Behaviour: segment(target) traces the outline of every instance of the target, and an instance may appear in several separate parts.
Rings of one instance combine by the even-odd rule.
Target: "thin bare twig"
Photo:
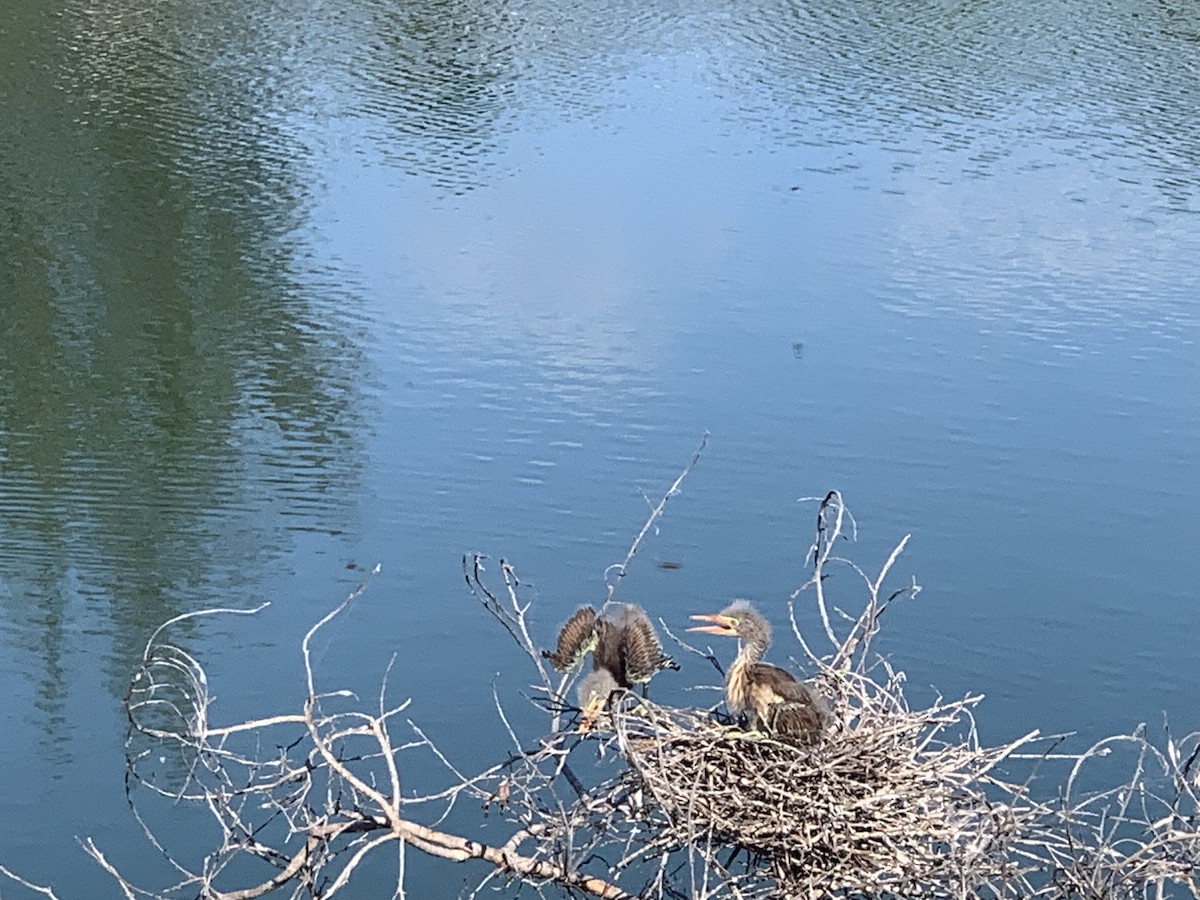
[[[689,462],[683,469],[656,505],[651,508],[650,514],[630,545],[623,560],[608,567],[604,574],[607,589],[605,604],[611,602],[620,581],[625,577],[629,565],[649,531],[663,514],[668,500],[679,493],[683,481],[699,461],[706,447],[709,436],[707,430],[702,436],[700,443]]]

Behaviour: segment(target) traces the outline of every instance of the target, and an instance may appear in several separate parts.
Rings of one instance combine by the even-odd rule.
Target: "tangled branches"
[[[646,785],[671,821],[687,829],[692,843],[746,851],[741,882],[764,885],[763,894],[798,897],[867,896],[885,891],[900,896],[958,896],[963,879],[1002,881],[1015,875],[1005,845],[1034,810],[990,801],[984,791],[993,786],[987,772],[1016,746],[990,750],[956,742],[931,743],[927,711],[895,714],[884,729],[864,720],[836,731],[818,746],[803,748],[737,732],[702,718],[684,725],[639,712],[616,717],[634,778]],[[952,724],[961,709],[950,703],[933,713]],[[716,854],[704,854],[706,867],[719,866]]]
[[[605,898],[925,897],[932,898],[1162,898],[1178,887],[1200,897],[1199,734],[1157,749],[1141,734],[1110,738],[1077,755],[1058,752],[1061,739],[1032,732],[999,747],[984,746],[973,728],[977,695],[912,709],[903,691],[904,676],[870,651],[882,617],[894,599],[918,593],[916,583],[888,593],[882,587],[907,537],[873,577],[833,553],[853,522],[835,491],[819,502],[810,578],[790,598],[793,632],[833,713],[833,725],[820,741],[803,747],[743,731],[711,710],[667,707],[621,690],[593,728],[580,730],[565,679],[546,669],[526,619],[531,604],[512,565],[500,560],[494,581],[487,578],[482,555],[463,558],[466,586],[530,661],[547,721],[537,734],[518,734],[498,697],[495,704],[513,745],[487,771],[466,775],[413,724],[407,741],[397,738],[404,703],[389,706],[383,689],[375,709],[364,709],[348,691],[318,691],[309,649],[315,635],[354,601],[358,590],[311,628],[301,644],[306,693],[299,710],[230,725],[213,724],[207,674],[199,661],[164,636],[173,619],[152,636],[126,699],[130,720],[128,784],[131,798],[149,795],[202,810],[216,827],[215,844],[201,854],[168,851],[143,819],[146,834],[175,868],[176,883],[155,893],[135,886],[90,841],[85,845],[128,897],[199,897],[240,900],[269,895],[321,898],[341,896],[366,858],[390,848],[397,862],[393,896],[405,896],[405,852],[410,849],[453,862],[478,861],[477,892],[505,881]],[[472,804],[506,823],[503,843],[488,843],[444,830],[445,814]],[[854,617],[831,608],[823,589],[827,568],[847,566],[863,580],[865,603]],[[451,774],[448,784],[421,794],[404,785],[405,753],[431,752]],[[1089,767],[1120,747],[1135,751],[1129,778],[1113,789],[1087,792]],[[796,627],[795,609],[808,601],[816,607],[829,650],[817,653]],[[609,600],[627,565],[687,473],[685,468],[607,582]],[[1050,766],[1066,766],[1060,788],[1033,795],[1034,774]]]

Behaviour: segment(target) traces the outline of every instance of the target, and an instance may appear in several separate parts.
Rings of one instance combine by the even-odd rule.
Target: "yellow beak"
[[[597,720],[603,712],[607,697],[593,696],[581,711],[580,724],[580,732],[585,734],[590,732],[593,728]]]
[[[686,631],[728,636],[737,636],[737,631],[735,626],[736,620],[731,617],[718,614],[694,614],[689,617],[693,620],[714,623],[709,625],[689,627]]]

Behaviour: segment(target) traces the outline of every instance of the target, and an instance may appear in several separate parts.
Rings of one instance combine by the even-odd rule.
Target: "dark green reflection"
[[[338,528],[360,464],[359,384],[363,369],[344,294],[315,286],[304,244],[305,191],[295,171],[306,160],[300,135],[264,123],[286,120],[295,97],[286,87],[262,88],[274,63],[233,41],[192,40],[187,6],[69,5],[61,18],[39,3],[17,3],[0,37],[4,144],[14,151],[0,155],[0,285],[4,306],[0,326],[0,602],[40,681],[41,704],[53,722],[62,700],[63,621],[108,633],[112,648],[105,674],[114,691],[122,691],[130,660],[155,625],[178,612],[216,602],[226,589],[258,578],[260,563],[284,549],[290,528]]]

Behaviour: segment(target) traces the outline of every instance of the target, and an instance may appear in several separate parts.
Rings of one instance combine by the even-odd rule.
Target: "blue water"
[[[490,691],[494,680],[516,722],[536,733],[539,714],[520,697],[532,674],[463,587],[459,558],[471,550],[509,559],[536,593],[531,622],[544,642],[575,605],[604,599],[604,577],[707,431],[707,447],[619,591],[673,625],[747,595],[784,625],[786,597],[803,581],[817,495],[839,488],[857,517],[859,541],[842,549],[870,572],[911,532],[890,584],[921,583],[920,596],[893,609],[877,648],[908,674],[913,701],[983,691],[978,728],[991,741],[1039,728],[1096,737],[1168,717],[1176,733],[1198,729],[1194,674],[1200,637],[1194,560],[1200,534],[1200,129],[1195,120],[1194,5],[1007,4],[986,9],[753,3],[697,13],[656,6],[574,9],[423,4],[401,12],[364,2],[338,8],[283,2],[264,12],[178,3],[164,9],[70,4],[59,19],[28,3],[0,42],[7,161],[0,163],[5,274],[0,353],[0,749],[11,763],[4,798],[0,862],[73,898],[110,888],[74,840],[92,834],[137,881],[168,883],[124,804],[121,700],[129,670],[154,625],[182,610],[273,601],[263,614],[195,625],[182,638],[210,667],[220,722],[296,707],[300,700],[299,638],[378,561],[383,572],[316,646],[320,677],[371,699],[393,653],[392,693],[414,698],[408,714],[464,769],[491,763],[507,749]],[[712,674],[694,661],[656,681],[657,698],[684,704]],[[468,872],[413,861],[424,890],[457,891]],[[850,611],[863,595],[848,569],[829,586]],[[440,785],[446,775],[421,756],[412,777]],[[775,661],[801,654],[781,626]]]

